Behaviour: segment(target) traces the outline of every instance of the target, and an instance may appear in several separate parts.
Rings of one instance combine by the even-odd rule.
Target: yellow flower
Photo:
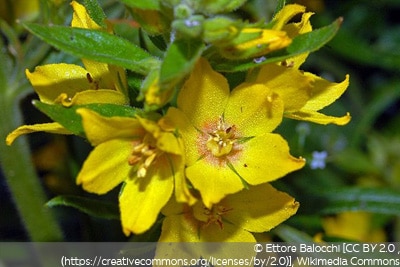
[[[45,123],[30,125],[23,125],[19,127],[6,136],[6,143],[7,145],[11,145],[15,140],[17,138],[22,135],[28,134],[30,133],[42,131],[43,132],[59,134],[71,134],[71,132],[65,128],[60,124],[56,122],[51,122],[53,123]]]
[[[311,73],[301,71],[290,66],[279,65],[273,63],[264,65],[257,73],[256,77],[248,79],[249,82],[261,83],[269,88],[281,98],[284,104],[284,116],[293,119],[308,121],[321,124],[326,124],[333,123],[339,125],[345,125],[351,120],[349,113],[342,117],[335,117],[322,114],[318,111],[331,104],[339,98],[345,91],[350,83],[348,74],[343,82],[338,83],[334,83],[317,76]]]
[[[122,117],[103,117],[89,109],[78,109],[77,111],[82,117],[82,122],[87,138],[95,147],[86,160],[77,178],[77,184],[81,184],[86,191],[99,194],[104,194],[121,183],[125,183],[119,198],[122,226],[126,235],[131,233],[140,234],[149,229],[155,221],[161,209],[167,202],[175,190],[176,201],[192,204],[194,200],[186,187],[183,171],[184,163],[182,155],[182,143],[173,133],[164,131],[157,122],[139,117],[134,118]]]
[[[122,68],[103,63],[96,62],[91,60],[81,59],[86,68],[77,65],[61,63],[59,64],[50,64],[42,66],[37,66],[33,73],[26,69],[26,74],[41,102],[48,104],[56,104],[60,103],[65,106],[93,103],[102,103],[125,104],[130,103],[126,91],[127,86],[125,73]],[[15,130],[7,136],[6,142],[9,146],[20,135],[41,131],[52,133],[65,134],[71,133],[58,123],[50,123],[30,125],[23,125]],[[98,30],[102,28],[94,22],[89,16],[84,6],[74,1],[71,4],[74,10],[71,26]]]
[[[326,124],[333,123],[339,125],[346,125],[351,119],[349,113],[341,117],[328,116],[318,112],[320,110],[336,101],[345,91],[349,84],[349,75],[340,83],[334,83],[308,72],[304,72],[298,69],[306,59],[309,53],[305,53],[300,55],[286,60],[278,64],[273,63],[264,65],[259,69],[252,70],[248,76],[248,82],[254,82],[261,83],[270,88],[281,98],[284,103],[284,116],[289,118],[313,122],[321,124]],[[275,16],[273,29],[278,29],[286,31],[289,37],[293,38],[300,34],[312,31],[312,27],[309,20],[312,14],[311,12],[305,13],[305,6],[295,5],[287,5]],[[302,14],[302,18],[300,22],[296,23],[286,23],[297,14]]]
[[[37,66],[33,73],[26,69],[26,74],[39,97],[41,102],[51,104],[56,103],[60,103],[67,106],[90,103],[104,103],[125,104],[129,103],[126,90],[126,77],[123,68],[113,66],[105,63],[96,62],[91,60],[82,59],[85,68],[77,65],[61,63],[59,64],[50,64],[42,66]],[[90,18],[84,6],[74,1],[71,4],[74,10],[71,26],[74,27],[98,30],[103,29]]]
[[[259,84],[242,84],[230,92],[227,80],[220,74],[214,71],[206,60],[200,59],[189,78],[185,83],[178,96],[178,108],[169,108],[165,119],[176,126],[178,131],[182,136],[185,144],[186,174],[195,189],[199,190],[205,205],[209,208],[227,195],[238,192],[248,185],[256,185],[274,180],[304,166],[304,160],[292,157],[289,153],[289,148],[286,142],[280,135],[269,133],[281,123],[283,110],[283,104],[279,97],[271,89]]]
[[[273,18],[273,25],[272,29],[281,30],[287,33],[288,37],[292,39],[299,35],[312,31],[312,26],[310,22],[310,17],[314,14],[311,12],[306,12],[306,7],[296,4],[285,5]],[[290,62],[290,65],[297,69],[305,61],[309,53],[308,52],[289,59],[285,62]],[[295,17],[301,15],[301,19],[299,22],[295,22],[287,23]]]
[[[269,88],[281,98],[284,104],[284,116],[289,118],[323,124],[333,123],[339,125],[346,125],[351,119],[349,113],[341,117],[328,116],[323,114],[318,111],[331,104],[339,98],[345,91],[350,83],[348,74],[343,82],[337,83],[331,82],[311,73],[302,71],[290,66],[271,64],[266,64],[259,70],[255,79],[251,79],[251,81],[262,84]]]
[[[163,222],[161,235],[159,241],[162,242],[257,242],[252,233],[259,233],[269,231],[296,213],[299,205],[292,197],[283,192],[278,191],[269,184],[266,183],[261,185],[252,186],[237,193],[227,196],[218,203],[209,208],[205,207],[203,203],[198,202],[190,208],[187,204],[177,203],[172,199],[161,212],[166,216]]]
[[[385,233],[382,229],[378,228],[374,228],[372,224],[372,214],[367,212],[358,211],[356,212],[343,212],[334,217],[327,217],[323,219],[322,224],[324,229],[327,236],[347,239],[355,241],[364,242],[386,242],[386,238]]]
[[[161,211],[165,216],[162,226],[161,235],[158,242],[155,257],[157,259],[168,259],[177,258],[186,259],[193,264],[192,259],[210,259],[210,257],[229,259],[249,259],[254,256],[253,244],[257,241],[253,234],[269,231],[296,213],[299,205],[293,198],[285,193],[278,191],[269,184],[253,186],[234,194],[228,196],[210,208],[205,207],[203,203],[198,202],[191,207],[186,204],[178,203],[172,198]],[[241,246],[230,245],[228,250],[223,246],[212,246],[213,242],[218,245],[222,242],[241,242]],[[252,249],[243,249],[243,242],[247,242]],[[245,264],[221,264],[227,266],[250,265],[250,262]],[[173,246],[168,242],[174,242]]]

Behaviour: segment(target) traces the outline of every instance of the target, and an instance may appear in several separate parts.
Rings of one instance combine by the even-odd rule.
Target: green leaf
[[[383,68],[390,70],[398,70],[400,67],[400,57],[399,50],[391,48],[392,47],[387,48],[378,44],[371,45],[371,43],[362,38],[355,36],[355,34],[348,30],[343,30],[338,34],[336,38],[332,41],[331,46],[334,51],[348,60],[354,61],[358,64],[365,64],[371,66],[375,66]],[[399,30],[398,27],[394,32],[398,34]],[[388,43],[391,41],[387,41],[383,43]],[[394,41],[397,43],[396,45],[398,46],[398,42]],[[383,35],[380,33],[381,37]],[[391,34],[393,36],[395,35]]]
[[[366,133],[371,131],[378,117],[381,116],[384,111],[389,109],[393,105],[400,99],[400,91],[398,87],[400,80],[397,78],[383,83],[375,88],[377,94],[373,96],[368,104],[364,106],[364,111],[362,116],[357,124],[352,136],[352,141],[353,145],[358,144],[363,141]]]
[[[265,55],[262,59],[249,61],[248,60],[234,61],[227,60],[214,62],[211,58],[211,62],[215,70],[223,72],[232,72],[245,71],[251,68],[258,67],[264,64],[279,62],[304,53],[309,53],[317,50],[330,41],[336,34],[339,29],[342,22],[342,18],[340,18],[329,25],[295,37],[292,42],[287,48],[280,51]]]
[[[161,10],[159,0],[122,0],[120,1],[131,7],[136,8],[147,10]]]
[[[105,22],[106,18],[106,16],[103,10],[100,6],[97,0],[84,0],[84,4],[89,15],[97,24],[104,28],[108,27],[107,26]]]
[[[313,238],[305,233],[287,225],[283,224],[282,224],[273,229],[272,232],[277,235],[286,242],[293,243],[299,243],[297,244],[308,243],[313,242]]]
[[[321,243],[314,241],[314,238],[306,233],[290,226],[283,224],[281,224],[271,231],[275,234],[280,238],[286,242],[291,245],[296,245],[298,249],[300,244],[309,246],[316,245],[321,245]],[[339,252],[333,252],[325,254],[317,251],[309,250],[311,251],[298,251],[299,255],[305,257],[312,257],[320,259],[331,259],[339,257],[342,258],[348,257],[350,255],[344,255]],[[322,265],[325,266],[327,265]]]
[[[107,219],[119,219],[119,211],[118,204],[83,197],[77,196],[64,195],[60,195],[52,199],[45,204],[49,207],[62,206],[66,206],[75,208],[91,216]]]
[[[114,35],[101,31],[86,29],[61,26],[45,26],[31,23],[23,24],[30,32],[56,48],[78,57],[116,65],[126,68],[138,73],[146,75],[151,70],[159,65],[159,61],[137,46],[124,39]]]
[[[98,113],[103,116],[108,117],[118,116],[127,117],[132,117],[136,115],[137,109],[127,106],[118,105],[112,104],[97,104],[75,105],[70,107],[66,107],[59,105],[52,105],[43,103],[39,101],[33,101],[34,106],[51,118],[53,120],[59,123],[64,127],[69,130],[74,134],[84,136],[84,130],[82,124],[81,116],[76,113],[77,108],[87,108],[92,110]]]
[[[199,40],[194,40],[180,39],[174,41],[168,48],[163,62],[161,66],[160,75],[160,84],[162,89],[167,89],[171,88],[184,78],[188,73],[190,73],[196,62],[200,57],[206,46]]]
[[[325,203],[320,213],[325,214],[333,214],[346,211],[367,211],[375,213],[393,215],[400,215],[400,192],[389,188],[373,188],[348,187],[327,192],[322,195],[321,201]]]

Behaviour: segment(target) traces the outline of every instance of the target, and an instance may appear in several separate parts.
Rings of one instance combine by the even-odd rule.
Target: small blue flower
[[[326,163],[325,161],[327,157],[328,153],[325,151],[320,151],[322,152],[316,151],[315,150],[312,154],[312,160],[310,164],[311,169],[324,169],[326,165]]]

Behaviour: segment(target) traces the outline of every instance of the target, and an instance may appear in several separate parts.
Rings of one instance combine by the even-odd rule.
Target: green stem
[[[20,81],[13,82],[10,78],[11,69],[4,54],[0,52],[0,62],[3,63],[0,67],[0,158],[1,166],[5,179],[14,202],[31,241],[35,242],[44,241],[62,241],[62,232],[53,215],[50,209],[45,207],[46,200],[46,196],[39,179],[36,173],[31,160],[31,155],[27,141],[25,137],[17,139],[12,146],[7,146],[5,142],[6,135],[24,123],[18,107],[20,97],[24,89]]]

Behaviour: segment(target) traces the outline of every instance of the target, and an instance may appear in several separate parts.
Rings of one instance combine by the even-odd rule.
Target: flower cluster
[[[323,108],[331,104],[343,94],[349,83],[348,75],[341,83],[334,83],[299,69],[310,51],[288,54],[283,60],[281,54],[273,54],[289,47],[297,37],[313,31],[309,20],[311,15],[301,5],[287,5],[266,25],[240,23],[221,16],[210,16],[234,10],[245,1],[232,1],[231,6],[206,2],[200,6],[185,6],[188,2],[174,7],[175,19],[172,23],[171,45],[165,57],[165,63],[171,58],[178,39],[179,49],[188,37],[201,42],[203,46],[185,64],[179,74],[174,73],[168,81],[163,63],[155,66],[144,79],[140,93],[133,102],[123,67],[90,59],[82,59],[83,66],[62,63],[39,66],[32,72],[26,70],[26,74],[44,106],[57,106],[62,112],[73,111],[72,119],[56,121],[52,123],[21,126],[9,135],[6,140],[9,145],[20,135],[37,131],[83,135],[94,148],[82,166],[76,181],[89,193],[104,194],[123,183],[118,200],[123,231],[126,235],[144,233],[152,227],[160,216],[164,217],[160,241],[220,242],[225,241],[253,242],[256,238],[251,234],[269,231],[296,213],[300,205],[291,196],[272,187],[269,183],[305,166],[305,159],[290,155],[288,144],[282,136],[274,132],[284,119],[302,120],[322,124],[332,123],[342,125],[349,122],[351,116],[333,117],[318,112]],[[85,7],[74,1],[72,5],[74,12],[71,27],[90,29],[102,36],[114,35],[109,23],[103,28],[92,19]],[[251,65],[244,78],[233,86],[230,81],[219,68],[225,60]],[[152,22],[146,21],[149,15],[148,11],[138,8],[133,8],[139,22],[144,24],[150,32],[163,33],[165,24],[164,17],[158,17]],[[165,9],[175,1],[164,1]],[[51,109],[43,108],[53,118]],[[301,20],[291,22],[298,15]],[[138,101],[144,101],[139,105],[131,105]],[[194,12],[186,15],[187,8]],[[276,60],[267,61],[269,55]]]

